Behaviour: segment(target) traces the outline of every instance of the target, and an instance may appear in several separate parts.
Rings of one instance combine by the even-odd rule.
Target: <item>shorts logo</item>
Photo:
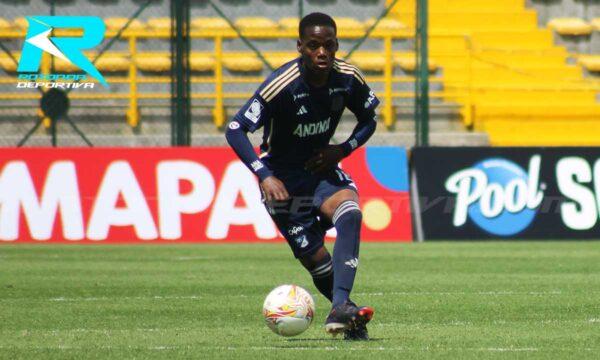
[[[293,236],[299,234],[303,229],[303,227],[301,226],[293,226],[292,228],[288,230],[288,234]]]
[[[356,269],[358,266],[358,259],[356,258],[349,260],[344,263],[346,265],[352,268]]]
[[[258,99],[254,99],[250,106],[246,111],[244,115],[246,115],[244,116],[253,122],[253,123],[257,123],[261,115],[261,112],[264,107],[262,105],[259,101]]]
[[[94,66],[83,54],[83,50],[92,48],[100,44],[104,38],[105,26],[101,18],[93,16],[30,16],[26,18],[29,23],[28,29],[17,71],[21,73],[34,73],[39,71],[42,55],[44,51],[80,68],[100,82],[103,86],[108,87],[107,82]],[[78,37],[55,37],[51,35],[53,28],[82,29],[82,35]]]
[[[229,125],[229,129],[235,130],[239,128],[240,128],[240,124],[237,122],[236,121],[232,121]]]
[[[300,248],[304,248],[308,245],[308,241],[305,234],[295,239],[296,244],[299,245]]]

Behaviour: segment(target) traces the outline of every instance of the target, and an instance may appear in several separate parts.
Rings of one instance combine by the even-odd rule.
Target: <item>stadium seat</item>
[[[228,23],[225,19],[221,18],[207,17],[200,17],[198,18],[194,18],[191,22],[192,28],[203,30],[218,31],[222,31],[232,29]]]
[[[4,52],[0,52],[0,68],[4,69],[7,72],[16,72],[17,68],[17,63],[6,54]],[[13,55],[18,62],[20,55],[20,54],[13,53]]]
[[[170,31],[171,25],[171,19],[168,17],[160,17],[156,18],[151,18],[146,22],[148,29],[156,31]]]
[[[385,67],[385,58],[381,52],[358,52],[353,54],[348,60],[351,63],[357,66],[361,71],[378,72],[383,72]]]
[[[264,17],[242,17],[235,20],[234,24],[239,30],[244,31],[261,31],[270,32],[278,30],[278,24],[272,20]]]
[[[5,19],[0,17],[0,31],[7,31],[12,30],[12,24],[8,21]]]
[[[210,54],[202,53],[192,53],[190,59],[190,68],[194,71],[205,72],[209,71],[213,71],[215,67],[215,59]]]
[[[284,18],[281,18],[278,22],[279,26],[284,30],[291,30],[298,31],[299,23],[299,19],[296,17],[288,17]]]
[[[95,65],[98,70],[102,72],[123,72],[129,70],[130,62],[127,56],[122,55],[108,54],[104,54],[96,61]]]
[[[592,26],[583,20],[579,18],[554,18],[548,22],[548,27],[556,32],[561,35],[568,35],[572,36],[587,35],[591,34],[592,30]]]
[[[398,66],[403,70],[407,72],[415,72],[417,64],[416,63],[416,58],[414,53],[396,53],[393,55],[393,59],[394,65]],[[433,59],[429,58],[428,65],[430,72],[435,72],[439,67],[437,63]]]
[[[596,18],[592,19],[590,23],[592,27],[595,31],[600,31],[600,17],[598,18]]]
[[[591,72],[600,72],[600,55],[583,55],[578,58],[577,63],[582,66],[586,69]]]
[[[271,67],[275,69],[292,60],[298,57],[300,55],[296,52],[267,52],[263,54],[267,61],[271,66]]]
[[[339,17],[335,19],[337,29],[339,33],[352,32],[365,32],[365,24],[353,18],[345,17]]]
[[[135,56],[135,61],[136,67],[142,71],[149,72],[161,73],[170,71],[171,67],[171,60],[168,55],[152,54],[143,54]]]
[[[106,26],[106,31],[112,31],[117,32],[123,28],[127,23],[130,19],[126,17],[111,17],[103,19]],[[137,19],[133,19],[129,25],[128,24],[127,30],[145,30],[145,25]]]
[[[224,57],[223,62],[223,66],[230,71],[239,72],[254,72],[261,71],[264,65],[262,61],[253,55],[232,55]]]
[[[396,19],[390,18],[381,18],[374,30],[389,31],[395,31],[408,30],[408,26]],[[376,20],[375,18],[369,18],[364,24],[366,29],[370,28],[374,24]]]
[[[18,30],[26,30],[28,27],[28,22],[26,18],[24,17],[18,17],[13,20],[13,27]]]

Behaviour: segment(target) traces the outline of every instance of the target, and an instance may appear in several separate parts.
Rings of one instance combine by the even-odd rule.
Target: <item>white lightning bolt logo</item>
[[[49,38],[50,32],[51,34],[52,28],[28,39],[26,41],[31,44],[45,51],[66,61],[70,63],[72,62],[53,44]]]

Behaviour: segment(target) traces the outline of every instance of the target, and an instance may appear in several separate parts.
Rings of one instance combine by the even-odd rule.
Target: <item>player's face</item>
[[[319,73],[324,73],[328,72],[332,69],[335,57],[335,54],[338,49],[338,43],[334,28],[330,26],[312,26],[306,28],[302,37],[297,41],[297,48],[301,55],[304,63],[309,70]]]

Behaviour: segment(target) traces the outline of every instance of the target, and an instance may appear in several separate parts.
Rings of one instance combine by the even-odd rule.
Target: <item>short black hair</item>
[[[299,37],[302,38],[304,32],[307,27],[316,26],[331,26],[337,35],[337,27],[335,22],[332,17],[326,14],[318,12],[314,12],[309,14],[302,18],[299,25]]]

